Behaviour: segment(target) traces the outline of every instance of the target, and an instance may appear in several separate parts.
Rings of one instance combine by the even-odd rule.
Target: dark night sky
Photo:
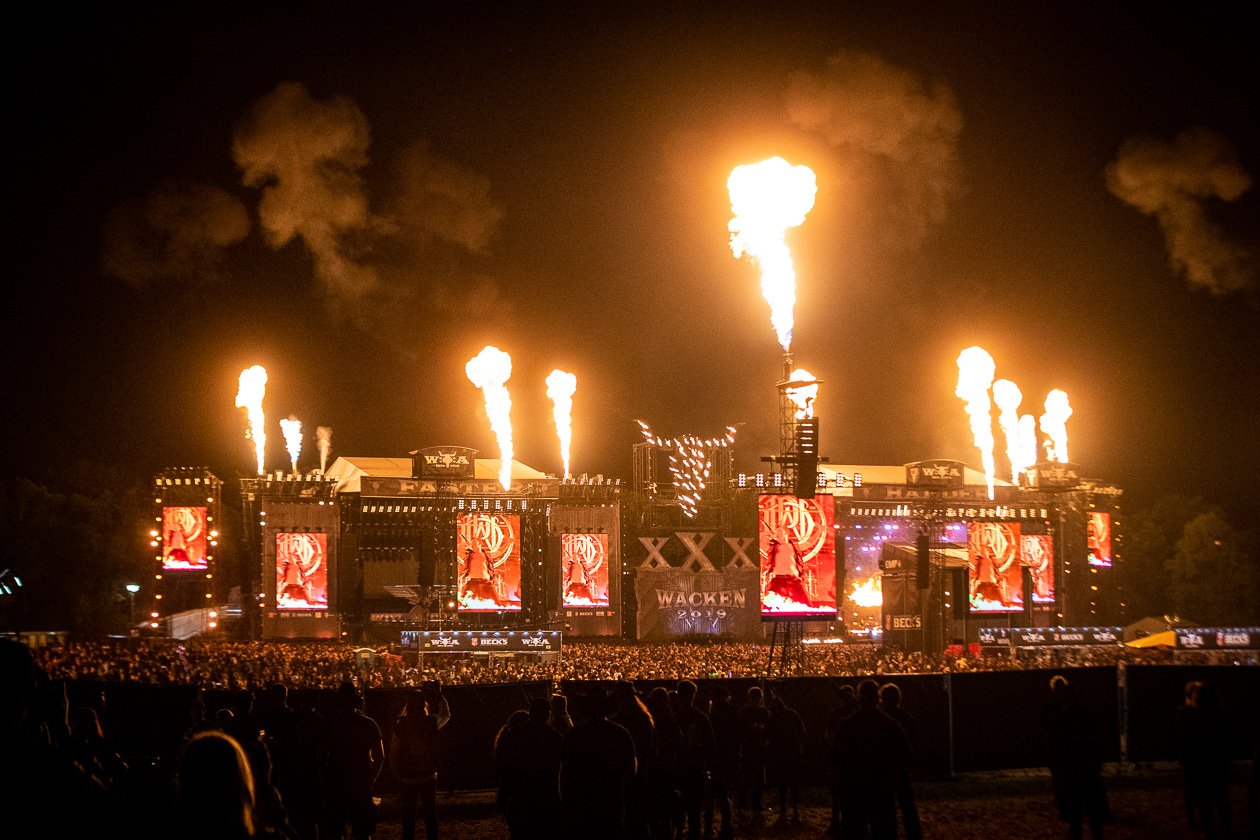
[[[1168,489],[1202,494],[1247,517],[1260,501],[1260,308],[1257,304],[1260,188],[1245,189],[1260,170],[1260,56],[1242,5],[1176,2],[1169,9],[1094,3],[670,4],[465,3],[165,6],[43,19],[11,35],[5,58],[12,157],[5,347],[9,423],[4,473],[41,478],[81,460],[130,464],[143,475],[167,465],[206,465],[228,479],[251,468],[243,415],[233,405],[239,371],[255,363],[268,368],[269,468],[286,466],[277,420],[293,413],[309,430],[304,466],[314,465],[313,427],[332,426],[334,454],[400,455],[418,446],[459,442],[496,458],[498,450],[463,364],[489,342],[512,354],[517,459],[551,472],[561,469],[543,379],[554,366],[576,372],[574,471],[627,477],[638,417],[668,436],[742,423],[737,458],[745,470],[774,448],[779,352],[753,264],[730,255],[726,179],[732,167],[778,154],[818,173],[818,204],[790,238],[799,277],[794,351],[821,380],[822,451],[837,463],[896,463],[939,456],[979,463],[954,386],[958,351],[979,343],[1022,388],[1028,413],[1056,386],[1071,395],[1070,455],[1089,474],[1148,497]],[[1108,165],[1119,162],[1126,187],[1109,189]]]

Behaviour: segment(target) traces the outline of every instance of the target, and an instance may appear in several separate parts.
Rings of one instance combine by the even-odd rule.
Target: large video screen
[[[1029,569],[1032,590],[1030,596],[1034,604],[1052,604],[1055,599],[1054,560],[1053,537],[1049,535],[1025,535],[1020,536],[1021,556],[1021,563]]]
[[[206,570],[208,566],[207,555],[207,507],[183,507],[169,506],[163,508],[162,553],[162,567],[164,571]]]
[[[328,579],[327,558],[327,535],[323,533],[295,532],[281,532],[276,534],[276,609],[281,610],[326,610],[328,606],[327,583]]]
[[[1113,566],[1112,553],[1111,526],[1110,514],[1103,512],[1092,512],[1088,513],[1087,534],[1088,559],[1091,566],[1108,567]]]
[[[761,616],[763,621],[791,619],[834,620],[837,614],[835,537],[834,532],[834,498],[823,494],[813,499],[801,499],[788,495],[761,495],[759,499],[759,533]]]
[[[1020,551],[1020,526],[1012,523],[969,522],[968,526],[969,596],[969,611],[976,613],[1016,612],[1023,609],[1022,573],[1019,561]]]
[[[473,612],[521,611],[521,569],[520,516],[487,512],[460,515],[457,520],[458,596],[458,610]]]
[[[608,534],[578,534],[566,533],[561,536],[562,594],[563,608],[609,608],[608,543]]]

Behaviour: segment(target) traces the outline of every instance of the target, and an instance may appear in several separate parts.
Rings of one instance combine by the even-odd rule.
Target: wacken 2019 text
[[[659,608],[719,606],[746,607],[746,588],[716,591],[690,592],[657,589],[656,594]]]

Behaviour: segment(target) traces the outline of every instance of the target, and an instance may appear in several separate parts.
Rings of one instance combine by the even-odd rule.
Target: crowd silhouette
[[[44,836],[64,837],[369,838],[378,833],[385,801],[405,840],[414,838],[421,823],[429,840],[438,837],[442,742],[453,713],[441,683],[432,680],[387,696],[398,701],[384,727],[364,711],[364,686],[372,677],[333,647],[301,644],[263,658],[302,686],[303,661],[331,668],[314,680],[324,691],[295,691],[284,680],[257,683],[270,672],[251,662],[221,684],[242,690],[190,695],[187,724],[172,762],[124,753],[113,741],[107,693],[98,689],[69,692],[64,670],[49,672],[44,663],[85,667],[93,677],[127,672],[135,683],[162,672],[155,659],[139,666],[124,645],[125,667],[89,665],[88,648],[36,653],[12,640],[0,640],[0,789],[10,826],[31,818]],[[922,766],[921,724],[902,707],[902,691],[894,678],[871,676],[853,684],[834,684],[832,707],[809,717],[826,722],[814,733],[774,682],[740,685],[682,677],[641,686],[627,679],[563,683],[553,679],[504,719],[486,755],[498,781],[497,806],[506,833],[515,838],[734,838],[746,825],[800,824],[802,771],[811,752],[823,751],[832,818],[826,832],[836,838],[918,838],[924,835],[915,795]],[[1067,678],[1051,679],[1043,720],[1051,795],[1071,837],[1101,838],[1110,815],[1103,773],[1104,737],[1098,714]],[[1215,683],[1198,679],[1187,686],[1178,718],[1178,755],[1184,775],[1186,824],[1207,838],[1228,837],[1236,822],[1229,806],[1236,735]],[[188,644],[153,646],[194,674],[214,674],[224,657],[239,663],[249,650],[231,646],[211,656]],[[1247,786],[1249,822],[1257,820],[1255,763]],[[328,672],[350,677],[328,687]]]

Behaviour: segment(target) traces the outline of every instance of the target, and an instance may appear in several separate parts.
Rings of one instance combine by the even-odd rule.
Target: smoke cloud
[[[427,142],[421,141],[411,145],[400,155],[393,170],[398,189],[392,203],[391,214],[403,235],[422,245],[435,241],[448,242],[474,254],[483,251],[495,235],[504,215],[504,208],[490,195],[490,181],[471,170],[445,158],[431,149]]]
[[[143,199],[125,203],[111,213],[104,225],[101,259],[104,272],[137,287],[171,282],[197,285],[214,282],[221,279],[225,249],[244,239],[250,231],[249,216],[244,204],[223,190],[205,184],[169,182],[160,186]]]
[[[1204,127],[1186,130],[1171,142],[1145,137],[1129,139],[1120,149],[1115,160],[1106,169],[1106,184],[1112,193],[1141,212],[1155,217],[1161,227],[1171,266],[1191,284],[1218,295],[1255,285],[1258,267],[1256,253],[1229,241],[1206,216],[1207,203],[1212,199],[1233,203],[1252,185],[1250,175],[1243,169],[1228,139]]]
[[[853,196],[853,205],[873,208],[879,217],[871,219],[871,231],[885,231],[885,241],[918,242],[945,217],[949,202],[960,188],[961,176],[957,145],[964,122],[951,89],[940,83],[926,83],[911,72],[889,64],[873,54],[843,50],[831,56],[820,72],[796,72],[790,81],[786,96],[787,115],[800,128],[820,134],[836,151],[862,194]]]
[[[358,258],[355,247],[363,238],[382,229],[383,225],[370,211],[360,172],[367,165],[370,136],[368,121],[354,102],[342,96],[316,101],[301,83],[285,82],[256,102],[235,129],[232,153],[245,185],[263,189],[258,214],[270,245],[277,249],[300,237],[313,257],[316,275],[330,301],[354,305],[378,285],[377,272]]]

